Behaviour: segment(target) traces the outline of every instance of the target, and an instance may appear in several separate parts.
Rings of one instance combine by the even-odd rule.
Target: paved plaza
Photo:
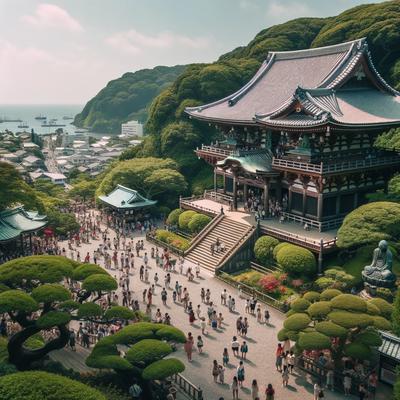
[[[203,336],[204,344],[204,354],[193,353],[193,362],[188,362],[182,345],[174,355],[185,363],[186,368],[183,375],[203,390],[205,400],[217,400],[222,395],[225,400],[232,398],[230,386],[240,359],[233,356],[231,349],[231,341],[236,332],[236,320],[240,315],[249,317],[249,326],[247,338],[237,337],[240,342],[246,340],[249,346],[248,359],[244,362],[245,368],[245,378],[244,387],[240,390],[239,398],[243,400],[251,399],[250,387],[253,379],[257,379],[260,389],[260,395],[263,399],[266,384],[272,383],[276,392],[276,399],[313,399],[311,377],[300,376],[298,370],[290,376],[288,388],[283,388],[281,382],[281,375],[275,369],[275,352],[277,344],[276,334],[281,328],[285,316],[269,306],[271,317],[269,326],[257,323],[256,318],[245,313],[245,300],[239,299],[236,290],[217,279],[209,272],[202,270],[199,278],[190,283],[185,275],[181,275],[177,272],[172,274],[171,287],[174,287],[176,281],[188,289],[194,310],[200,303],[203,316],[207,317],[207,305],[201,303],[200,292],[202,287],[211,291],[211,299],[216,306],[217,313],[222,312],[224,320],[222,330],[214,330],[208,326],[208,334]],[[159,307],[162,313],[168,312],[171,316],[171,323],[182,330],[186,334],[191,331],[196,341],[197,336],[202,334],[199,321],[191,325],[181,303],[173,303],[172,296],[173,289],[168,291],[167,307],[162,305],[160,294],[163,286],[158,286],[153,299],[152,316]],[[133,299],[139,299],[141,310],[145,311],[145,305],[142,300],[142,291],[150,286],[139,279],[139,269],[142,264],[142,257],[146,251],[149,255],[154,244],[147,242],[143,236],[135,233],[132,240],[144,239],[145,243],[145,250],[141,252],[141,257],[135,257],[135,270],[130,280],[130,290],[133,290]],[[225,372],[225,384],[214,383],[211,371],[214,358],[222,365],[222,354],[224,347],[228,348],[230,357],[230,363]],[[220,295],[224,288],[236,299],[236,312],[230,313],[227,307],[220,304]],[[153,284],[153,277],[156,271],[159,276],[159,285],[163,284],[165,273],[162,268],[156,266],[155,259],[150,259],[149,266],[149,283]],[[82,259],[88,251],[91,256],[101,241],[91,241],[91,244],[82,244],[79,249]],[[336,399],[343,398],[343,394],[328,392],[325,398],[330,399]],[[111,269],[110,273],[118,280],[120,271]],[[62,242],[61,247],[68,248],[68,242]],[[114,231],[110,230],[111,242],[114,236]],[[57,357],[61,362],[62,358],[58,353]],[[119,294],[119,300],[123,296]],[[102,259],[99,264],[103,265]]]

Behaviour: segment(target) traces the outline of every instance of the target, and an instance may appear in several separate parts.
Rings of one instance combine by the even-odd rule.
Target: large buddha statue
[[[362,276],[364,281],[371,285],[379,287],[390,287],[394,286],[396,281],[396,277],[392,271],[392,267],[393,257],[386,240],[381,240],[378,246],[373,253],[373,259],[371,265],[365,266],[362,272]]]

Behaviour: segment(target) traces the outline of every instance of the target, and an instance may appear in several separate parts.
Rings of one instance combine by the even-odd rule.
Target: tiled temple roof
[[[98,197],[101,201],[105,203],[114,208],[127,210],[134,209],[138,209],[146,207],[156,205],[157,201],[147,199],[139,194],[136,190],[131,189],[121,185],[117,185],[117,186],[112,192],[107,195],[103,195]]]
[[[327,124],[352,126],[387,125],[400,124],[400,97],[398,92],[387,84],[377,72],[372,62],[365,38],[349,42],[320,48],[285,52],[271,52],[251,81],[235,93],[225,98],[203,106],[186,108],[186,112],[192,117],[204,120],[229,124],[261,124],[277,128],[294,127],[311,127]],[[344,84],[352,77],[363,79],[361,84],[349,87]],[[305,115],[294,115],[300,112]]]

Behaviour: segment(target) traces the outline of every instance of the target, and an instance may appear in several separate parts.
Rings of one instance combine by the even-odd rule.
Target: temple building
[[[98,198],[110,212],[110,213],[115,219],[124,224],[124,223],[132,221],[142,220],[145,213],[151,207],[155,205],[157,201],[148,199],[139,194],[137,191],[118,184],[113,191],[106,195],[99,196]]]
[[[27,211],[21,206],[5,210],[0,212],[0,260],[5,261],[8,256],[32,254],[32,236],[42,230],[47,224],[46,216],[40,215],[37,212]]]
[[[186,113],[192,118],[200,120],[216,127],[222,134],[223,140],[197,148],[196,155],[214,166],[215,181],[215,191],[231,196],[233,207],[237,208],[239,203],[245,201],[250,193],[259,195],[263,206],[267,211],[272,201],[281,204],[285,220],[296,221],[322,231],[337,228],[348,213],[366,201],[366,194],[381,189],[386,189],[388,181],[400,166],[400,157],[396,152],[381,151],[374,147],[376,137],[387,130],[400,126],[400,93],[388,85],[374,67],[365,38],[341,44],[298,51],[270,52],[258,71],[248,83],[236,92],[220,100],[201,106],[186,108]]]

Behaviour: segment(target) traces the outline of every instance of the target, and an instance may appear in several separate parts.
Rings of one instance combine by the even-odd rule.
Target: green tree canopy
[[[40,399],[47,400],[106,400],[106,397],[100,392],[84,384],[68,378],[58,375],[41,371],[27,371],[25,372],[20,372],[0,377],[0,398],[3,400],[36,400]]]
[[[177,164],[171,159],[162,159],[150,157],[148,158],[136,158],[129,160],[118,162],[104,177],[98,189],[96,194],[106,194],[110,192],[119,184],[126,186],[137,191],[147,198],[155,198],[161,201],[165,204],[175,203],[179,195],[185,192],[187,188],[187,184],[182,174],[177,171]]]
[[[367,301],[357,296],[349,294],[343,294],[335,289],[328,289],[320,295],[325,299],[319,300],[314,296],[307,296],[307,292],[304,297],[291,303],[291,308],[285,321],[283,329],[278,334],[278,339],[282,341],[288,338],[296,342],[297,351],[329,349],[337,365],[339,365],[343,356],[347,355],[358,359],[368,359],[372,356],[371,348],[381,345],[381,340],[378,331],[384,324],[386,329],[390,328],[390,322],[382,316],[379,308],[373,305],[373,301]],[[331,338],[338,338],[337,346],[331,346]],[[307,298],[315,300],[311,303]]]
[[[86,361],[87,366],[94,368],[112,368],[118,372],[122,372],[126,371],[143,381],[154,380],[160,380],[184,370],[184,366],[182,362],[174,358],[163,359],[167,356],[171,354],[173,350],[169,342],[180,343],[184,343],[186,339],[184,333],[173,326],[148,322],[137,322],[122,329],[115,334],[101,339],[95,346]],[[117,345],[124,345],[129,347],[124,358],[121,354],[118,349]]]
[[[400,236],[400,204],[389,202],[374,202],[361,206],[347,215],[338,231],[337,238],[338,236],[337,245],[342,248],[349,248],[371,243],[378,243],[380,240],[397,241]]]
[[[0,313],[7,313],[10,318],[21,326],[21,330],[13,334],[10,338],[8,344],[9,361],[14,364],[20,369],[26,369],[34,361],[40,359],[53,350],[64,347],[68,343],[69,337],[68,323],[73,319],[82,319],[105,323],[115,320],[122,320],[131,319],[134,315],[131,310],[121,307],[112,307],[104,312],[100,306],[95,302],[111,291],[117,289],[117,282],[104,269],[100,272],[97,265],[87,264],[81,264],[60,256],[30,256],[16,259],[0,265],[0,283],[2,287],[0,294]],[[57,328],[59,333],[57,337],[37,345],[32,349],[25,344],[39,335],[43,329]],[[77,301],[73,301],[71,292],[65,285],[67,279],[79,282],[82,288],[77,293]]]
[[[266,265],[272,261],[273,257],[273,251],[275,247],[279,244],[279,240],[270,236],[262,236],[258,238],[254,246],[254,253],[256,258],[261,264]]]

